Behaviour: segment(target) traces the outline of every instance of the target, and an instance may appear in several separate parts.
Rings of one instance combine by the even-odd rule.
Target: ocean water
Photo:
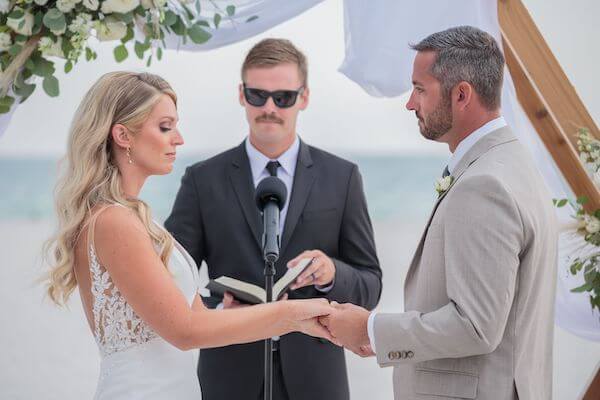
[[[388,220],[392,218],[410,222],[420,222],[426,217],[436,198],[434,182],[444,168],[447,159],[439,156],[380,156],[352,155],[344,157],[357,163],[363,177],[363,182],[371,217],[375,221]],[[58,170],[58,159],[53,159],[0,157],[0,221],[29,220],[43,220],[53,218],[53,192]],[[203,155],[182,157],[176,161],[173,172],[169,175],[151,177],[146,184],[140,197],[149,203],[157,220],[164,220],[168,215],[179,187],[181,177],[188,166],[212,155]]]

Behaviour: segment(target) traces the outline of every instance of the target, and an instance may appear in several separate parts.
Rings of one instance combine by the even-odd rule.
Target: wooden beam
[[[578,196],[586,196],[589,200],[586,206],[590,211],[600,208],[600,191],[589,178],[579,158],[578,153],[570,140],[568,135],[560,125],[554,109],[549,105],[526,68],[522,59],[518,56],[511,40],[502,32],[503,36],[505,57],[514,83],[519,102],[573,191]]]
[[[498,0],[498,18],[503,34],[511,43],[515,53],[526,67],[527,73],[538,89],[563,131],[568,133],[569,138],[572,143],[577,142],[574,133],[580,127],[586,127],[595,138],[600,139],[600,131],[550,49],[521,0]]]
[[[582,399],[583,400],[596,400],[600,399],[600,363],[598,363],[595,376],[591,381]]]

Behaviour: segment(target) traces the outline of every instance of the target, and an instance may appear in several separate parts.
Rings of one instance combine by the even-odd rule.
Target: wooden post
[[[506,61],[514,82],[519,101],[571,188],[577,196],[585,196],[590,200],[586,205],[586,211],[594,211],[600,208],[600,192],[588,176],[578,156],[575,134],[578,127],[586,127],[595,138],[600,139],[600,131],[590,115],[557,61],[521,0],[498,0],[498,17],[503,39]],[[584,395],[583,400],[600,400],[600,370],[597,368]]]
[[[586,127],[594,137],[600,138],[600,131],[588,112],[537,28],[528,11],[520,0],[498,0],[498,18],[502,33],[507,64],[513,78],[519,101],[576,196],[584,196],[588,198],[586,209],[592,212],[600,207],[600,192],[589,178],[578,156],[575,133],[578,127]]]

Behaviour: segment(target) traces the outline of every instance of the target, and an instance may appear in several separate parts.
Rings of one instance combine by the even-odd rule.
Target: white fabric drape
[[[415,43],[432,33],[460,25],[472,25],[490,33],[500,42],[501,37],[497,16],[497,0],[424,0],[409,2],[390,0],[345,0],[345,36],[346,56],[339,70],[373,96],[383,97],[398,96],[411,89],[411,72],[415,52],[409,48],[409,43]],[[548,266],[548,273],[558,273],[556,309],[556,323],[563,328],[581,337],[600,342],[600,319],[598,313],[592,313],[588,294],[571,293],[570,289],[579,285],[580,278],[571,276],[568,270],[568,258],[574,247],[582,245],[583,239],[576,235],[562,234],[560,240],[560,251],[558,269],[554,266]],[[554,198],[574,197],[567,184],[518,102],[510,73],[506,69],[502,100],[504,116],[518,138],[529,150],[535,162]],[[569,223],[572,210],[567,207],[557,210],[561,224]]]
[[[191,51],[205,51],[225,46],[259,34],[292,18],[311,8],[324,0],[296,0],[292,1],[270,0],[230,0],[220,3],[225,5],[220,6],[218,1],[208,1],[202,0],[202,15],[206,16],[218,11],[221,15],[225,15],[225,7],[231,5],[235,6],[235,14],[231,17],[224,17],[218,29],[214,29],[211,21],[211,28],[206,28],[213,36],[209,41],[201,45],[195,44],[189,40],[184,45],[178,36],[171,36],[166,39],[167,48]],[[179,13],[183,12],[179,0],[168,0],[169,8]],[[191,12],[196,16],[196,12],[189,7]],[[258,17],[248,22],[251,17]]]

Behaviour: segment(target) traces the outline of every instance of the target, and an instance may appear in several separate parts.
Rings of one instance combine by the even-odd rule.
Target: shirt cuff
[[[323,293],[328,293],[333,287],[335,283],[335,278],[329,285],[325,286],[321,286],[315,285],[315,288],[319,291]]]
[[[368,319],[368,323],[367,327],[368,335],[371,347],[374,353],[376,353],[375,343],[374,330],[374,320],[377,313],[375,312],[371,312]]]

